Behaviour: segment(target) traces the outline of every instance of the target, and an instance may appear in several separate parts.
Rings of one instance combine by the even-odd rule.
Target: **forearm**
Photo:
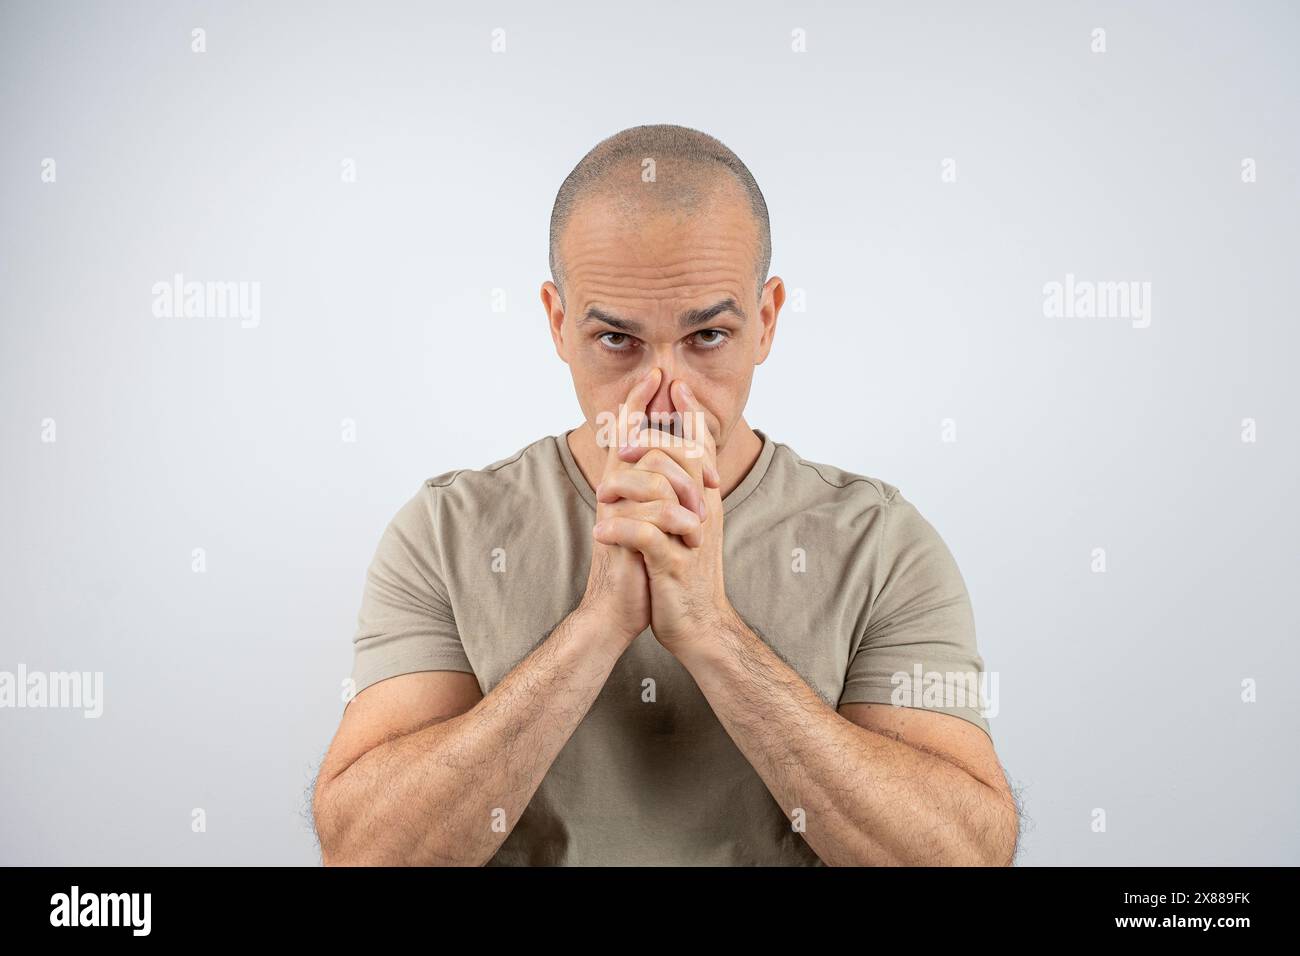
[[[568,617],[482,700],[465,713],[389,741],[370,750],[327,783],[318,815],[323,855],[327,863],[398,865],[482,865],[489,860],[508,836],[554,760],[601,690],[622,648],[597,631],[595,621],[577,612]]]
[[[1014,845],[1014,812],[994,790],[949,761],[861,727],[841,717],[737,617],[679,655],[730,736],[761,777],[790,820],[804,821],[803,836],[824,863],[835,865],[934,865],[1003,863]]]

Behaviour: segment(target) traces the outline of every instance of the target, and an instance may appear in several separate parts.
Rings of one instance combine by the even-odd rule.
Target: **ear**
[[[769,355],[775,334],[778,316],[786,298],[783,281],[780,277],[772,276],[764,286],[759,306],[759,316],[762,328],[761,336],[756,349],[755,365],[761,365]]]
[[[550,332],[558,357],[567,364],[567,359],[564,348],[564,324],[565,314],[558,288],[552,281],[545,281],[542,286],[540,293],[543,306],[546,313]]]

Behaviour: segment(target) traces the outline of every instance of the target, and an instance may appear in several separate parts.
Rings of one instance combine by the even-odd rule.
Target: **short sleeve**
[[[973,615],[967,589],[953,556],[939,534],[911,503],[896,492],[883,504],[870,606],[865,629],[849,662],[840,703],[878,703],[922,708],[958,716],[991,733],[987,722],[989,686],[977,648]]]
[[[436,489],[426,484],[400,509],[383,533],[367,572],[355,638],[352,676],[356,692],[387,678],[414,672],[444,670],[474,673],[460,639],[445,584],[441,546],[436,521]]]

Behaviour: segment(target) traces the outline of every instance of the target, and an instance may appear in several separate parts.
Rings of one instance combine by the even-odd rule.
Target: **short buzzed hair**
[[[677,125],[661,124],[630,127],[603,140],[588,152],[564,180],[556,196],[550,221],[549,259],[552,276],[564,304],[563,268],[559,254],[559,241],[573,213],[581,201],[594,195],[629,198],[628,181],[642,185],[641,167],[646,158],[655,161],[655,192],[646,197],[663,209],[693,210],[716,191],[721,176],[729,173],[745,192],[756,222],[759,239],[755,254],[758,290],[760,295],[771,261],[770,222],[766,202],[752,174],[735,153],[717,139],[702,132]]]

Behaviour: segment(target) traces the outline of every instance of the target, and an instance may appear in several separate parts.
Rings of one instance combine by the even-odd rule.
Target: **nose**
[[[659,386],[651,401],[647,406],[647,414],[666,416],[676,411],[671,398],[671,387],[676,377],[676,373],[672,347],[668,346],[664,349],[655,351],[652,362],[660,368],[662,374]]]

